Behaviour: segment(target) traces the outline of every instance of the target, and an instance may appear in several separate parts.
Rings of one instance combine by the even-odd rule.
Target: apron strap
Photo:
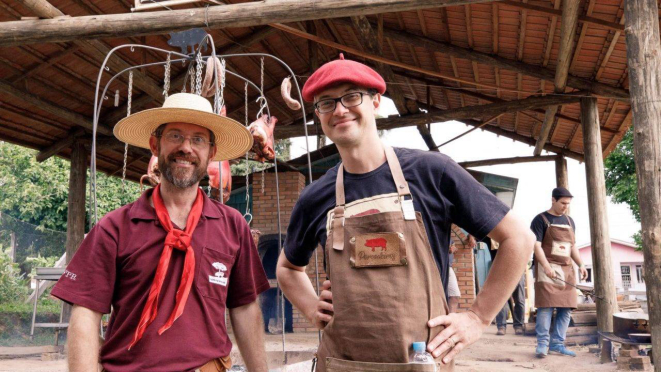
[[[344,242],[345,196],[343,178],[344,169],[342,163],[339,163],[338,172],[336,179],[336,206],[333,213],[333,219],[331,224],[332,232],[332,247],[336,250],[343,250],[344,246]]]
[[[405,179],[402,171],[400,163],[392,147],[384,145],[385,149],[386,158],[392,174],[397,190],[398,194],[400,198],[406,195],[411,195],[410,190],[408,184]]]
[[[549,225],[550,227],[550,222],[548,220],[545,216],[544,213],[541,213],[540,215],[546,224],[548,229]]]
[[[345,195],[344,182],[344,168],[341,162],[338,167],[338,171],[336,179],[336,206],[333,213],[333,219],[331,224],[332,232],[332,247],[336,250],[343,250],[344,244]],[[402,211],[404,215],[405,219],[415,219],[415,214],[411,200],[406,200],[407,204],[404,203],[404,197],[411,194],[408,184],[404,177],[400,163],[392,147],[384,145],[384,149],[387,161],[396,186],[397,192],[401,201]]]

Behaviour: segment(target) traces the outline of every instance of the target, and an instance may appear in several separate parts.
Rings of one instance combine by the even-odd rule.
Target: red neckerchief
[[[158,218],[162,226],[168,234],[165,239],[165,243],[151,288],[132,342],[129,346],[129,350],[140,340],[146,329],[157,316],[158,297],[167,271],[173,249],[177,249],[186,252],[183,271],[180,285],[176,293],[176,301],[174,309],[166,323],[159,329],[158,334],[160,335],[172,326],[173,322],[182,314],[193,282],[195,265],[194,251],[191,245],[192,235],[201,216],[204,199],[203,194],[199,188],[197,195],[187,219],[185,230],[180,230],[174,228],[160,194],[160,184],[155,187],[153,194],[153,203]]]

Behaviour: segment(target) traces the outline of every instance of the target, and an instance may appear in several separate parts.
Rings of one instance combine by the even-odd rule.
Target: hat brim
[[[180,122],[198,125],[208,129],[214,133],[217,150],[215,157],[211,160],[218,161],[234,159],[243,155],[253,146],[253,138],[247,128],[233,119],[198,110],[179,108],[155,108],[142,111],[122,119],[113,129],[114,135],[121,141],[133,146],[149,149],[149,139],[154,131],[162,124]]]

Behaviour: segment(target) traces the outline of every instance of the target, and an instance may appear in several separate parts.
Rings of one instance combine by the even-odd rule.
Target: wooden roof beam
[[[534,156],[514,157],[504,158],[488,159],[472,161],[468,161],[457,163],[465,168],[487,166],[507,164],[516,164],[523,163],[538,162],[555,161],[558,157],[558,155],[548,155],[544,156]]]
[[[380,129],[392,129],[422,124],[447,121],[452,120],[463,120],[489,118],[504,113],[525,110],[532,110],[553,105],[575,103],[580,100],[580,94],[569,94],[561,96],[540,96],[530,97],[521,100],[507,101],[483,105],[479,105],[463,107],[450,110],[438,110],[428,114],[422,113],[403,116],[393,116],[381,119],[377,119],[377,127]],[[297,125],[295,126],[286,126],[276,127],[275,133],[275,137],[279,139],[284,138],[295,137],[304,135],[303,128]]]
[[[0,47],[13,46],[25,44],[71,41],[82,39],[117,38],[168,33],[197,27],[218,28],[247,27],[267,24],[277,22],[285,23],[308,20],[407,11],[437,7],[471,3],[480,3],[486,0],[412,0],[408,1],[394,0],[375,0],[359,3],[347,0],[326,0],[322,1],[290,0],[289,1],[249,2],[201,8],[140,13],[101,15],[62,18],[55,20],[33,20],[4,22],[0,24]],[[42,0],[24,0],[47,8]]]
[[[13,96],[32,106],[61,118],[70,123],[92,131],[92,120],[89,118],[68,109],[62,107],[14,87],[10,84],[4,81],[0,80],[0,92]],[[107,135],[112,135],[112,129],[105,126],[99,125],[97,129],[99,133]]]
[[[545,80],[555,80],[555,72],[552,70],[521,62],[456,46],[452,44],[389,28],[384,27],[384,37],[392,39],[436,52],[504,69]],[[611,97],[620,100],[629,100],[629,94],[627,90],[582,78],[568,75],[567,80],[568,86],[597,95]],[[360,52],[347,47],[330,42],[305,33],[295,32],[298,36],[314,40],[320,43],[331,46],[337,49],[343,50],[360,55]],[[443,75],[409,67],[410,70],[452,80],[452,77]],[[385,59],[379,56],[366,56],[362,57],[375,60]],[[350,24],[347,20],[339,19],[334,21]],[[276,27],[284,27],[290,30],[294,30],[282,24]],[[408,68],[399,64],[391,63],[391,65]],[[496,87],[488,86],[495,89]]]
[[[48,19],[33,21],[30,22],[52,22],[56,24],[63,20],[69,20],[79,17],[65,17],[65,14],[45,0],[21,0],[22,4],[39,17]],[[134,86],[151,96],[159,102],[163,102],[162,89],[158,83],[138,70],[134,70]],[[74,38],[68,41],[73,41],[75,45],[79,45],[85,52],[98,62],[104,61],[111,49],[101,42],[97,40],[80,40],[80,38]],[[118,54],[114,54],[107,60],[107,65],[112,71],[117,72],[121,71],[133,65],[123,60]],[[0,22],[0,31],[6,25],[11,23],[17,25],[21,22],[26,21]],[[96,20],[92,22],[103,23],[98,19],[106,16],[102,16],[96,15],[87,17]],[[22,33],[27,34],[33,30],[29,28],[21,29]],[[28,25],[24,24],[24,26],[29,27]]]
[[[378,41],[377,35],[372,28],[368,19],[364,16],[357,16],[351,18],[354,27],[357,31],[360,42],[367,51],[374,54],[382,55],[382,48]],[[392,99],[397,109],[400,114],[417,113],[420,109],[415,101],[411,111],[407,105],[406,99],[400,87],[396,85],[391,85],[388,90],[390,98]],[[417,128],[421,136],[430,150],[439,151],[428,128],[423,124],[418,124]],[[376,63],[376,70],[383,76],[386,81],[395,81],[395,75],[389,65],[382,63]]]
[[[562,9],[561,28],[561,34],[559,50],[554,83],[554,90],[556,94],[563,94],[566,88],[570,65],[573,54],[574,44],[574,39],[578,22],[578,17],[580,9],[580,0],[564,0]],[[540,155],[546,142],[549,137],[559,106],[551,106],[546,109],[545,117],[533,153],[536,157]]]
[[[541,6],[510,0],[503,0],[498,3],[504,5],[531,10],[536,12],[553,16],[562,16],[562,11],[556,8],[552,8]],[[578,20],[580,22],[602,27],[608,29],[616,31],[624,31],[624,25],[617,23],[604,20],[599,18],[581,15],[579,15]]]

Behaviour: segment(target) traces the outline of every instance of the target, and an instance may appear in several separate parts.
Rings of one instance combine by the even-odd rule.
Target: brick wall
[[[275,173],[266,172],[264,173],[254,173],[252,182],[253,216],[251,227],[260,230],[262,234],[272,234],[278,232],[277,227],[278,221]],[[282,172],[278,174],[280,194],[281,224],[281,232],[286,233],[292,210],[302,191],[305,186],[305,177],[300,172]],[[264,177],[264,193],[262,193],[262,177]]]
[[[459,287],[461,293],[461,297],[459,301],[459,313],[468,310],[472,305],[476,295],[474,276],[474,258],[473,249],[465,247],[462,243],[462,240],[467,242],[467,236],[460,232],[461,230],[454,225],[452,230],[460,234],[461,239],[453,234],[453,238],[458,249],[454,256],[454,261],[452,267],[456,274]]]

